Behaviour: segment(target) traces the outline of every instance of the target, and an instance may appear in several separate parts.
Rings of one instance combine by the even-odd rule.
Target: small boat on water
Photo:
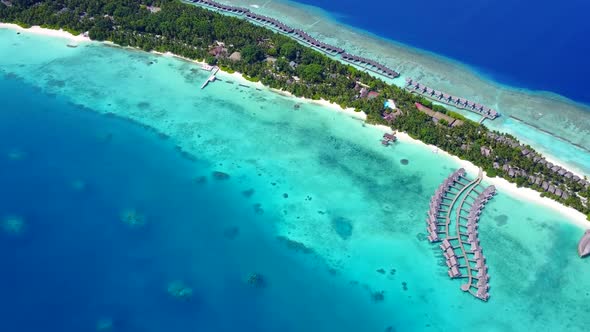
[[[397,139],[395,135],[395,133],[389,134],[390,133],[385,133],[381,142],[383,146],[388,146],[396,141]]]

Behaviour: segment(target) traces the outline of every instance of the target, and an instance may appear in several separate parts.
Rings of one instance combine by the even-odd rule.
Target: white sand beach
[[[547,197],[541,197],[539,192],[533,190],[528,188],[520,188],[504,179],[497,177],[491,178],[484,174],[484,181],[496,186],[498,190],[509,193],[515,197],[537,203],[544,206],[552,208],[560,213],[569,221],[583,229],[589,228],[590,224],[585,215],[574,209],[563,205]],[[289,92],[269,88],[258,82],[252,82],[243,77],[240,72],[229,73],[220,70],[218,75],[224,79],[232,78],[238,81],[242,84],[254,86],[256,88],[269,90],[294,99],[303,103],[314,103],[335,111],[342,112],[352,117],[362,120],[366,120],[366,114],[362,112],[357,112],[352,108],[348,108],[344,109],[338,105],[325,100],[313,100],[305,98],[295,97]],[[87,42],[91,41],[88,37],[81,35],[75,36],[66,31],[48,29],[35,26],[25,29],[15,24],[0,23],[0,28],[6,28],[51,37],[66,38],[76,42]],[[477,166],[468,161],[461,159],[435,147],[414,139],[402,132],[397,132],[397,136],[400,142],[405,143],[421,145],[446,157],[453,158],[465,169],[472,174],[476,174],[478,170]],[[207,63],[176,55],[169,52],[164,53],[153,51],[151,52],[162,56],[174,57],[189,61],[201,66]],[[377,125],[376,128],[385,132],[391,132],[391,128],[383,125]],[[546,158],[554,164],[560,164],[554,160]],[[578,173],[579,177],[583,175]]]
[[[87,42],[91,41],[90,38],[82,34],[76,36],[68,32],[61,29],[57,30],[49,29],[38,26],[33,26],[30,28],[26,29],[15,24],[7,23],[0,23],[0,28],[4,28],[11,29],[19,31],[25,31],[29,33],[46,36],[69,39],[74,42]]]

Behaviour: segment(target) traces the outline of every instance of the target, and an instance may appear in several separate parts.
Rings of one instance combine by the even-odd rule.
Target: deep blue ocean
[[[335,279],[313,255],[305,255],[277,240],[273,232],[272,213],[262,213],[256,206],[256,194],[246,198],[244,191],[256,192],[257,188],[241,188],[232,178],[221,180],[212,176],[212,172],[224,166],[181,154],[171,139],[129,121],[83,109],[60,96],[48,95],[14,78],[0,78],[2,108],[0,112],[0,290],[0,331],[11,332],[59,331],[64,332],[99,331],[305,331],[314,328],[325,331],[357,331],[369,322],[371,314],[363,312],[370,300],[365,291],[350,289],[349,281]],[[121,214],[128,209],[135,209],[145,222],[144,226],[132,227],[121,220]],[[169,286],[177,280],[191,290],[190,296],[178,298],[170,294]],[[23,227],[17,232],[8,230],[6,220],[23,220]],[[261,276],[258,283],[247,282],[253,273]]]
[[[373,0],[369,1],[297,0],[295,2],[316,6],[328,11],[339,21],[389,39],[439,54],[457,60],[474,68],[482,74],[498,82],[522,88],[551,91],[581,102],[590,103],[590,63],[588,59],[590,48],[588,36],[590,32],[590,20],[586,17],[590,11],[590,2],[585,0],[552,1],[548,0],[465,0],[443,1],[434,0],[408,1]]]

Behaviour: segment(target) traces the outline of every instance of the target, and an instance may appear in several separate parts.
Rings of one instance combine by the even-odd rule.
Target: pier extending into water
[[[219,71],[219,67],[215,66],[210,68],[211,74],[206,81],[202,84],[201,89],[203,89],[211,82],[215,81],[217,72]],[[202,68],[206,69],[209,67],[204,67]]]
[[[360,67],[364,69],[386,77],[392,79],[401,76],[398,72],[384,65],[372,60],[358,56],[353,55],[346,53],[344,49],[322,42],[312,37],[302,30],[293,28],[273,18],[251,12],[249,8],[238,7],[226,5],[210,0],[186,0],[210,9],[217,10],[229,14],[242,16],[249,20],[268,27],[289,36],[298,41],[306,45],[332,56],[336,56],[340,55],[342,60],[349,63]]]
[[[485,205],[495,194],[495,186],[489,186],[481,191],[480,186],[483,175],[481,168],[476,179],[470,181],[465,175],[465,170],[461,168],[449,176],[437,189],[430,202],[430,207],[426,221],[428,234],[428,240],[432,243],[441,242],[440,246],[447,264],[449,277],[453,279],[467,279],[461,286],[461,290],[469,293],[481,300],[485,301],[489,300],[489,277],[482,250],[479,244],[478,229],[478,223],[480,215]]]
[[[496,111],[486,106],[471,101],[464,98],[458,97],[433,89],[410,78],[406,78],[406,84],[405,89],[409,91],[423,96],[429,99],[454,107],[470,111],[478,114],[483,117],[480,123],[487,118],[491,120],[497,118],[500,114]]]

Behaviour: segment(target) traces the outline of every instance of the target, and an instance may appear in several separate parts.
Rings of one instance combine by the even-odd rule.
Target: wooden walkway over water
[[[465,177],[465,170],[461,168],[452,174],[439,186],[432,198],[427,220],[428,239],[431,243],[442,242],[440,246],[449,269],[447,274],[454,279],[467,279],[461,286],[461,290],[467,292],[484,301],[489,300],[489,278],[482,250],[479,245],[478,228],[478,220],[484,206],[495,193],[495,187],[491,186],[481,190],[480,186],[483,175],[480,168],[477,178],[470,180]]]

